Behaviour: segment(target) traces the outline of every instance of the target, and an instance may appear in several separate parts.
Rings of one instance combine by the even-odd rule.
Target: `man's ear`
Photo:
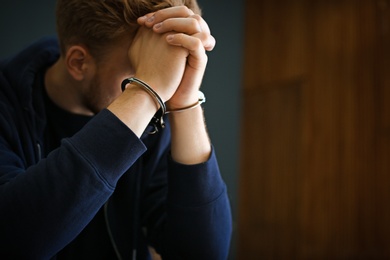
[[[88,79],[89,73],[93,73],[93,69],[94,65],[92,57],[87,50],[87,49],[82,46],[76,45],[74,45],[69,48],[66,53],[66,61],[65,59],[67,69],[70,74],[75,80],[80,81],[84,80],[87,76]]]

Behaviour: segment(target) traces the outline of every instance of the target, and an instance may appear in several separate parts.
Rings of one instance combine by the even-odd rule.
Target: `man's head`
[[[94,58],[98,60],[104,56],[106,50],[111,46],[126,36],[132,38],[139,27],[137,23],[137,18],[151,12],[167,7],[184,5],[191,9],[196,13],[200,14],[200,10],[196,0],[58,0],[57,5],[57,30],[62,54],[66,53],[67,49],[73,45],[81,45],[86,47]]]
[[[125,78],[131,76],[134,72],[128,57],[128,50],[135,35],[139,28],[137,19],[146,14],[165,8],[185,5],[195,13],[200,14],[200,10],[196,0],[57,0],[57,29],[61,53],[61,57],[47,74],[46,88],[49,95],[56,104],[71,112],[85,114],[96,113],[110,104],[121,92],[120,83]]]

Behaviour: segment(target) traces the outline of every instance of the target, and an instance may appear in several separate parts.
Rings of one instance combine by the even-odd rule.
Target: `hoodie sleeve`
[[[206,163],[195,165],[182,165],[171,160],[169,166],[167,204],[167,213],[168,217],[167,226],[168,259],[227,259],[229,248],[232,229],[232,223],[230,206],[226,186],[221,176],[214,149],[213,150],[210,158]]]
[[[195,165],[182,165],[168,158],[167,171],[167,176],[168,190],[160,189],[159,197],[166,195],[166,201],[160,200],[161,206],[156,205],[156,198],[152,207],[157,211],[166,210],[165,214],[149,213],[147,218],[154,219],[152,223],[148,223],[149,227],[148,233],[151,244],[162,257],[164,259],[227,259],[232,231],[232,222],[230,205],[227,193],[227,188],[221,176],[214,149],[213,148],[211,156],[207,162]],[[163,176],[160,172],[155,179],[154,183],[160,183],[163,188]],[[156,194],[156,187],[153,189]]]
[[[146,149],[142,143],[123,123],[107,110],[103,110],[88,123],[81,131],[71,138],[64,140],[59,148],[55,150],[37,164],[25,169],[23,165],[23,157],[14,152],[19,148],[10,146],[9,137],[17,137],[17,133],[9,132],[13,130],[4,114],[0,115],[0,241],[1,255],[33,259],[47,259],[54,255],[77,236],[106,201],[113,192],[118,180],[123,174],[141,155]]]

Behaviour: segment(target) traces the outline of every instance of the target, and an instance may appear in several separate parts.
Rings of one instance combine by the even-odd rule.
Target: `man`
[[[150,248],[155,249],[163,259],[223,259],[227,257],[231,233],[231,214],[225,185],[221,179],[214,151],[208,138],[198,92],[207,62],[205,51],[213,50],[215,42],[204,20],[196,13],[200,12],[196,1],[58,0],[57,15],[58,40],[47,38],[35,43],[15,56],[0,62],[0,257],[16,259],[150,259]],[[165,106],[169,113],[164,114]]]

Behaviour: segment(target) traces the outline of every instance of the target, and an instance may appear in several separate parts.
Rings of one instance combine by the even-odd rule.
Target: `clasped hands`
[[[176,6],[151,13],[139,18],[138,22],[141,26],[130,47],[128,55],[135,72],[134,76],[148,83],[160,96],[167,105],[168,108],[173,110],[188,106],[195,103],[198,99],[198,92],[205,70],[208,58],[205,51],[211,51],[214,47],[216,42],[203,18],[184,6]]]

